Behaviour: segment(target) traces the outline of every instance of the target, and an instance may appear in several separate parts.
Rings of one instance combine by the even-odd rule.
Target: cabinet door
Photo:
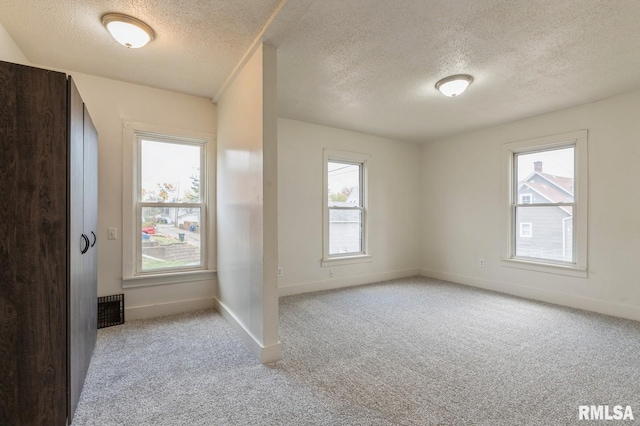
[[[2,207],[0,211],[0,425],[23,425],[32,424],[65,425],[67,413],[66,398],[67,376],[66,347],[67,273],[67,80],[64,74],[8,63],[0,61],[0,166]]]
[[[71,201],[70,205],[71,235],[71,269],[69,315],[70,325],[69,343],[70,347],[69,372],[69,417],[72,421],[79,400],[97,337],[97,211],[97,132],[75,85],[70,77],[69,81],[71,105],[70,114],[71,131],[70,144],[71,154],[70,171]]]
[[[85,105],[84,112],[84,224],[85,230],[91,241],[90,249],[85,255],[85,278],[87,282],[86,294],[89,301],[89,308],[87,326],[87,331],[89,338],[87,364],[96,342],[98,325],[98,202],[98,134]]]
[[[85,286],[83,292],[86,302],[86,313],[84,325],[86,336],[86,345],[84,355],[85,364],[84,369],[86,375],[97,337],[97,294],[98,230],[98,134],[85,105],[83,114],[84,122],[83,130],[84,134],[84,203],[83,207],[85,232],[90,240],[90,248],[84,256],[84,274]]]
[[[70,201],[69,205],[70,231],[70,245],[69,316],[69,390],[69,419],[72,419],[78,402],[84,381],[85,373],[84,367],[85,349],[87,345],[86,320],[87,302],[84,289],[85,283],[85,273],[84,256],[90,245],[89,237],[85,234],[84,217],[84,109],[83,102],[73,81],[69,78],[69,103],[70,143],[69,141],[70,157],[69,171],[70,179]]]

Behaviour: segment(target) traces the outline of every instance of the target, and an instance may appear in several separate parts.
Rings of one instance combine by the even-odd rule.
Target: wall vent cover
[[[124,323],[124,294],[119,294],[110,296],[98,297],[98,318],[97,327],[98,329],[112,326],[122,324]]]

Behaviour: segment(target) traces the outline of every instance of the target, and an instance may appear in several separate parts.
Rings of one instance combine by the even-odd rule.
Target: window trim
[[[588,237],[587,232],[588,216],[588,174],[587,170],[588,160],[588,130],[581,130],[573,132],[508,143],[502,146],[503,178],[502,202],[503,206],[502,213],[503,220],[502,257],[501,262],[503,266],[584,278],[588,277],[587,259]],[[574,242],[574,263],[556,262],[550,260],[515,257],[515,235],[516,229],[515,206],[519,204],[514,202],[516,198],[517,178],[514,174],[516,168],[514,162],[515,155],[532,152],[559,149],[570,146],[574,146],[574,203],[575,207],[573,212],[574,228],[573,236]]]
[[[322,195],[323,217],[323,253],[321,261],[321,266],[325,267],[366,262],[372,262],[372,257],[369,248],[369,232],[368,225],[369,221],[368,198],[368,182],[369,166],[368,162],[371,157],[369,154],[346,151],[336,150],[325,148],[323,151],[323,188]],[[357,253],[335,254],[329,254],[330,244],[330,236],[329,215],[330,209],[327,198],[328,190],[328,164],[330,161],[361,164],[361,170],[359,194],[361,198],[361,206],[357,209],[362,211],[362,239],[361,243],[362,251]]]
[[[122,234],[122,288],[128,288],[179,283],[200,280],[214,279],[215,275],[215,165],[213,160],[215,153],[215,135],[210,133],[137,122],[127,120],[123,120],[123,203]],[[201,245],[202,255],[202,267],[185,269],[167,269],[156,272],[152,271],[141,272],[138,263],[138,253],[141,248],[140,238],[136,238],[136,218],[141,218],[141,204],[137,199],[139,185],[140,149],[139,137],[147,137],[156,140],[177,143],[200,144],[203,148],[201,158],[201,171],[202,200],[199,204],[203,204],[202,236],[205,243]],[[174,203],[162,203],[167,207],[172,207]]]

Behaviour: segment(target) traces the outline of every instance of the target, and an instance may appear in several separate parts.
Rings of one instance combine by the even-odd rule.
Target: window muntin
[[[138,152],[136,199],[137,234],[140,236],[137,241],[136,258],[136,275],[142,275],[206,269],[206,201],[204,184],[205,168],[205,144],[199,141],[191,141],[163,136],[139,134],[137,138]]]

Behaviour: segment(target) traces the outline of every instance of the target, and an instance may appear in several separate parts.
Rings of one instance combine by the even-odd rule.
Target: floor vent
[[[124,323],[124,294],[119,294],[110,296],[98,297],[98,318],[97,327],[98,329],[112,326],[122,324]]]

